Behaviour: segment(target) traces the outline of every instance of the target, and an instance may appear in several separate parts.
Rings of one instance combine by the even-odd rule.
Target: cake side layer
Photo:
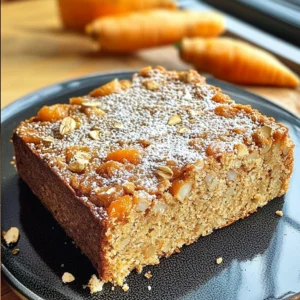
[[[89,203],[84,203],[84,201],[75,195],[74,191],[45,163],[39,158],[17,134],[14,134],[13,141],[16,159],[17,170],[22,179],[26,182],[33,192],[40,200],[44,206],[48,209],[56,220],[73,240],[78,247],[85,253],[98,271],[101,277],[106,267],[104,259],[102,246],[105,242],[104,232],[105,230],[105,212]]]
[[[275,198],[284,194],[287,190],[293,166],[293,144],[288,136],[284,140],[274,143],[269,151],[263,150],[247,154],[234,155],[230,154],[223,156],[220,162],[210,158],[204,161],[202,166],[188,173],[184,180],[185,184],[192,183],[192,188],[189,195],[181,201],[172,196],[168,191],[164,192],[151,208],[137,212],[133,210],[125,223],[111,221],[107,234],[109,243],[105,248],[106,258],[110,265],[111,272],[105,280],[113,281],[121,285],[124,279],[134,268],[141,270],[143,266],[151,264],[159,264],[159,257],[168,256],[180,249],[184,244],[188,245],[196,241],[199,237],[210,234],[213,230],[227,226],[238,220],[246,217]]]

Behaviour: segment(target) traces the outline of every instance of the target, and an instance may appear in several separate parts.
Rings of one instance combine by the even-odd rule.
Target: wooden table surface
[[[26,94],[51,84],[92,73],[116,70],[135,69],[148,65],[161,65],[171,69],[185,69],[191,67],[180,61],[175,48],[171,46],[143,51],[128,55],[102,55],[97,52],[94,43],[84,36],[64,31],[61,27],[55,0],[35,1],[8,2],[2,5],[2,32],[1,36],[2,42],[1,95],[3,107]],[[300,88],[295,90],[281,88],[245,87],[249,90],[275,102],[296,114],[300,117]],[[19,299],[2,280],[1,289],[2,300]]]

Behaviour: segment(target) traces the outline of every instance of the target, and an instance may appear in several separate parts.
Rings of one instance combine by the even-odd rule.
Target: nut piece
[[[123,291],[126,292],[130,289],[129,288],[128,284],[124,284],[122,287]]]
[[[272,132],[272,128],[269,126],[265,126],[267,125],[263,126],[260,130],[261,133],[263,137],[267,139],[271,137]]]
[[[2,232],[3,238],[8,246],[17,242],[19,238],[19,229],[16,227],[12,227],[6,232]]]
[[[151,198],[149,194],[144,191],[140,190],[141,191],[136,191],[134,192],[133,201],[137,204],[136,206],[137,210],[142,212],[146,211],[151,204]]]
[[[277,213],[275,214],[281,217],[283,216],[283,212],[280,210],[278,210],[274,213]]]
[[[203,169],[205,164],[203,159],[200,159],[196,161],[194,165],[196,170],[198,171]]]
[[[230,169],[227,174],[227,178],[229,181],[233,181],[235,180],[237,176],[237,172],[235,170],[231,169]]]
[[[76,128],[76,122],[73,118],[69,117],[65,117],[62,121],[59,130],[60,134],[63,135],[70,133]]]
[[[169,118],[168,123],[168,125],[174,125],[182,123],[180,122],[182,121],[180,116],[176,114],[177,115],[173,115]]]
[[[143,84],[146,88],[147,89],[149,90],[154,91],[159,89],[159,85],[156,81],[152,80],[147,80],[143,82]]]
[[[69,99],[69,103],[72,105],[81,105],[84,100],[84,97],[72,97]]]
[[[88,283],[88,286],[90,290],[91,295],[92,294],[94,294],[94,293],[102,291],[104,283],[104,282],[99,280],[95,274],[93,274],[90,279]]]
[[[177,129],[177,133],[183,134],[188,132],[190,129],[188,127],[182,126],[184,127],[180,127]]]
[[[242,157],[248,155],[249,153],[247,146],[244,144],[238,144],[233,147],[237,150],[237,155],[238,157]]]
[[[48,137],[42,138],[42,142],[46,145],[50,145],[54,140],[54,138],[50,136],[46,136]]]
[[[102,116],[106,114],[106,112],[101,109],[97,107],[94,107],[91,111],[91,113],[97,116]]]
[[[82,151],[77,151],[73,157],[74,161],[68,165],[68,169],[75,173],[79,173],[83,171],[88,163],[91,157],[90,154],[87,153]]]
[[[147,272],[143,275],[148,279],[149,279],[153,276],[150,271]]]
[[[171,191],[173,195],[177,200],[182,201],[189,195],[192,189],[192,182],[180,180],[176,179],[178,180],[173,181]]]
[[[91,155],[89,153],[82,151],[78,151],[74,154],[74,158],[77,160],[84,160],[88,162],[91,159]]]
[[[130,182],[127,182],[123,184],[123,187],[126,193],[131,194],[133,194],[135,190],[136,187],[134,183]]]
[[[189,194],[192,188],[192,183],[190,182],[186,182],[188,183],[183,184],[179,190],[176,196],[177,199],[181,201],[183,201]]]
[[[62,282],[65,283],[69,283],[75,280],[75,278],[71,273],[67,272],[65,272],[62,277]]]
[[[155,201],[153,202],[152,211],[155,213],[160,213],[158,212],[162,213],[167,209],[167,205],[164,203],[160,201]]]
[[[89,132],[89,137],[93,139],[94,140],[99,140],[100,138],[100,131],[98,130],[93,130]]]
[[[158,166],[156,172],[157,175],[164,179],[171,179],[173,177],[173,173],[172,169],[168,168],[170,167],[164,166]]]
[[[116,121],[113,123],[113,127],[117,129],[122,129],[124,127],[122,123],[118,121]]]
[[[223,260],[223,258],[222,257],[218,257],[216,260],[217,265],[218,264],[221,264]]]
[[[272,138],[271,140],[272,132],[272,128],[266,125],[256,130],[252,135],[252,137],[255,143],[259,146],[263,146],[272,144]]]
[[[20,249],[18,248],[16,248],[12,250],[12,253],[13,255],[17,255],[20,251]]]
[[[97,101],[85,101],[84,103],[83,101],[81,105],[85,107],[99,107],[101,104],[101,102]]]
[[[145,212],[147,210],[151,203],[149,200],[145,198],[143,198],[135,200],[137,201],[137,207],[136,205],[137,210],[141,212]]]

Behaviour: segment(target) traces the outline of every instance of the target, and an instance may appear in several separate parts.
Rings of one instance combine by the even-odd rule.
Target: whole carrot
[[[149,47],[153,47],[162,45],[171,44],[180,40],[185,36],[190,37],[198,36],[205,37],[212,37],[217,36],[224,31],[224,20],[222,16],[216,13],[208,12],[199,12],[179,10],[178,11],[162,10],[150,10],[148,11],[138,12],[120,16],[112,16],[97,19],[86,27],[86,32],[98,41],[102,50],[113,52],[126,52],[133,51]]]
[[[186,37],[181,44],[181,56],[183,60],[195,66],[200,71],[208,72],[221,79],[232,82],[241,84],[258,85],[264,85],[290,87],[296,87],[299,83],[299,77],[290,70],[271,54],[263,50],[244,42],[229,38],[213,38],[209,39],[195,38],[190,39]]]
[[[65,27],[69,29],[83,30],[86,25],[91,22],[96,18],[108,15],[112,15],[128,13],[133,11],[137,11],[158,8],[172,9],[176,9],[176,3],[172,0],[102,0],[58,0],[58,3],[62,20]]]

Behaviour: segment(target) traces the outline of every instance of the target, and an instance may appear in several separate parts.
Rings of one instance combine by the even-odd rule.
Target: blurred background
[[[185,63],[180,57],[178,49],[172,43],[168,45],[161,45],[124,53],[105,51],[101,51],[100,44],[84,32],[84,27],[96,18],[115,17],[120,14],[126,15],[133,12],[142,13],[146,10],[160,9],[167,10],[176,10],[187,9],[193,11],[219,11],[224,15],[226,24],[222,36],[232,37],[248,42],[273,54],[296,74],[300,74],[300,0],[232,0],[228,1],[208,0],[199,1],[193,0],[183,0],[179,1],[167,0],[117,0],[2,0],[1,4],[2,14],[1,38],[2,42],[2,65],[1,69],[2,77],[2,107],[22,96],[39,88],[64,80],[86,75],[90,73],[129,69],[138,69],[146,65],[162,65],[169,69],[184,69],[195,67],[190,64]],[[300,116],[299,89],[277,88],[275,92],[273,87],[264,87],[245,84],[249,89],[279,103]],[[132,27],[133,33],[136,26],[133,21]],[[175,25],[179,19],[174,19]]]

